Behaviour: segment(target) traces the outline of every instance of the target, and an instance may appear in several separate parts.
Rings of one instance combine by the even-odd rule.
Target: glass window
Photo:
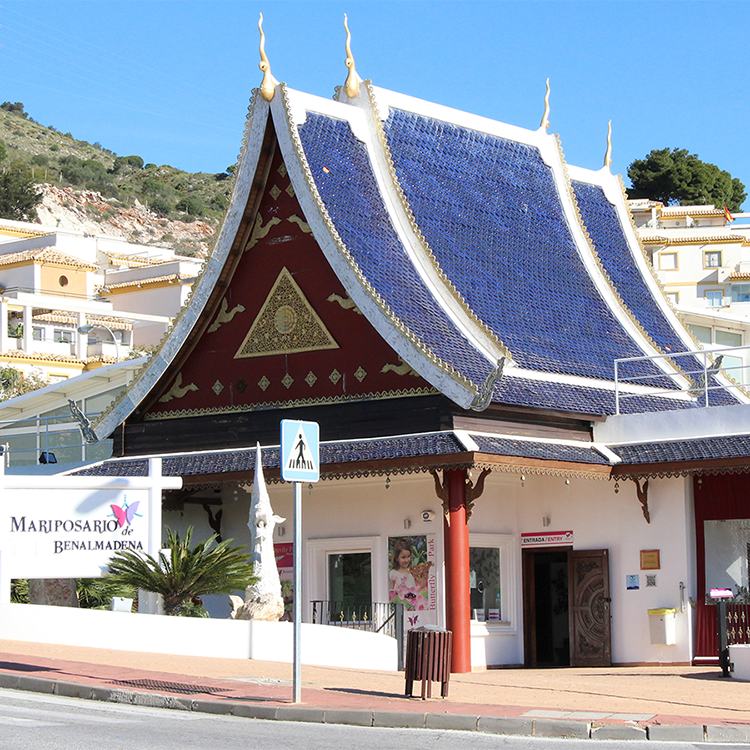
[[[470,578],[470,596],[471,616],[473,620],[489,622],[502,620],[502,598],[500,568],[500,549],[491,547],[470,547],[469,552]]]
[[[703,344],[712,344],[712,329],[709,327],[690,323],[689,327],[699,342]]]
[[[97,414],[105,410],[123,391],[123,387],[119,387],[95,395],[86,397],[85,402],[85,413],[90,415]]]
[[[750,520],[742,519],[729,519],[725,520],[704,521],[706,589],[715,588],[728,588],[737,593],[740,588],[747,589],[750,584],[748,577],[748,543],[750,543]]]
[[[750,284],[732,284],[732,302],[750,302]]]
[[[721,365],[723,372],[724,372],[736,381],[741,384],[745,382],[743,360],[739,357],[728,355],[724,355]]]
[[[69,330],[56,329],[54,332],[54,340],[58,342],[67,343],[73,343],[73,331]]]
[[[354,553],[336,553],[328,555],[329,591],[329,597],[332,607],[348,608],[369,605],[372,601],[372,572],[371,555],[368,551]]]
[[[720,291],[705,291],[705,297],[707,306],[712,307],[721,307],[723,299],[723,293]]]
[[[722,263],[722,251],[706,251],[704,257],[704,262],[705,268],[716,268],[721,267]]]
[[[45,341],[45,329],[40,327],[32,327],[32,339],[35,341]]]
[[[677,270],[678,266],[678,254],[674,251],[669,253],[661,253],[659,257],[659,266],[660,270]]]
[[[720,330],[715,330],[715,344],[728,347],[733,347],[742,346],[742,334],[738,333]]]

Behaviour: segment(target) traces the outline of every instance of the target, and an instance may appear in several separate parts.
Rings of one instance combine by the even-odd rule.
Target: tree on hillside
[[[648,198],[660,201],[667,205],[713,204],[719,207],[727,206],[730,211],[738,211],[746,197],[745,185],[737,178],[733,178],[726,170],[721,170],[715,165],[704,162],[684,149],[673,149],[665,148],[651,151],[644,159],[637,159],[629,165],[628,174],[633,186],[628,192],[630,198]]]
[[[13,103],[8,101],[4,101],[1,106],[0,104],[0,109],[4,110],[10,113],[25,118],[29,118],[25,111],[24,106],[21,102],[17,102]]]
[[[14,165],[0,172],[0,218],[22,221],[33,219],[34,210],[40,199],[40,191],[33,183],[30,172],[25,168],[19,165]]]

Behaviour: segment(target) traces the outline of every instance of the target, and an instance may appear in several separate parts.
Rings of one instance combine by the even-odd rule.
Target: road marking
[[[67,719],[77,722],[102,723],[108,724],[133,723],[136,719],[113,718],[97,716],[92,716],[82,713],[81,714],[72,712],[38,708],[28,708],[21,706],[12,706],[0,704],[0,712],[4,711],[15,714],[42,714],[54,719]],[[82,711],[88,709],[87,705]],[[4,718],[0,716],[0,721]]]
[[[51,722],[15,717],[0,717],[0,725],[22,726],[31,727],[57,726],[61,722]]]

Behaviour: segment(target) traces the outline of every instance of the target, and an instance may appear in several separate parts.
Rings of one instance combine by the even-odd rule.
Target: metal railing
[[[7,467],[37,465],[41,453],[54,454],[57,463],[76,462],[87,460],[99,460],[111,456],[112,440],[105,440],[95,444],[87,444],[83,439],[78,423],[69,413],[45,417],[39,416],[29,418],[0,421],[0,443],[4,448],[4,456]],[[85,415],[92,421],[101,412],[90,412]]]
[[[645,396],[672,396],[687,397],[694,401],[696,406],[709,406],[709,394],[714,391],[727,391],[740,389],[750,386],[750,365],[745,364],[743,353],[750,350],[750,346],[741,346],[672,354],[657,355],[615,359],[614,364],[615,398],[616,414],[621,414],[621,401],[628,398],[641,398]],[[632,375],[623,375],[622,371],[637,363],[652,362],[663,359],[672,360],[681,368],[670,373],[666,372]],[[741,359],[741,364],[725,365],[722,360],[728,355]],[[714,376],[720,374],[731,377],[734,383],[730,381],[720,382]],[[686,378],[690,387],[679,389],[674,386]],[[654,381],[667,383],[672,387],[659,387],[653,385]],[[637,387],[624,392],[623,385]]]
[[[384,634],[396,638],[398,646],[398,669],[402,670],[404,666],[405,645],[404,622],[404,605],[396,602],[378,602],[356,603],[332,600],[311,600],[312,616],[311,623],[316,624],[323,624]]]
[[[724,677],[730,677],[731,667],[729,656],[729,645],[750,644],[750,605],[742,603],[736,603],[731,600],[719,600],[715,602],[717,617],[716,635],[718,648],[719,663]]]

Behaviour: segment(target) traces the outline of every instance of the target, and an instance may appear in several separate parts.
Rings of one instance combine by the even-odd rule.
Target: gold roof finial
[[[347,14],[344,15],[344,25],[347,33],[346,46],[346,59],[345,63],[349,70],[348,76],[344,86],[344,91],[349,98],[355,98],[359,91],[359,79],[355,67],[355,62],[351,50],[351,34],[348,27],[348,21]]]
[[[606,153],[604,159],[604,167],[611,168],[612,160],[612,145],[611,138],[612,132],[611,119],[608,126],[607,147]]]
[[[261,94],[266,101],[270,102],[274,98],[275,88],[273,78],[271,74],[270,62],[265,52],[265,36],[262,28],[263,16],[261,12],[258,25],[260,34],[260,46],[259,48],[261,60],[259,67],[264,74],[260,89]]]
[[[546,83],[545,108],[542,120],[540,126],[541,129],[546,129],[550,124],[549,118],[550,108],[549,103],[550,93],[550,89],[549,78],[547,78]]]

